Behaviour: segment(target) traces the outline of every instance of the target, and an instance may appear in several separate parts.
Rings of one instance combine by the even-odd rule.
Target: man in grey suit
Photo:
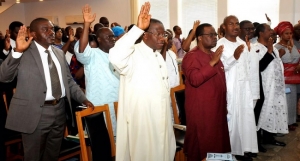
[[[23,141],[25,161],[57,161],[64,132],[66,120],[65,103],[70,102],[71,98],[89,107],[94,107],[92,103],[86,99],[84,94],[79,87],[73,80],[68,68],[63,51],[51,46],[54,41],[54,36],[53,25],[49,20],[42,18],[37,18],[31,22],[30,26],[31,32],[31,36],[27,42],[25,39],[26,31],[26,27],[22,26],[19,31],[16,41],[16,46],[1,65],[0,74],[0,81],[4,82],[8,82],[17,77],[18,81],[15,93],[11,101],[6,123],[6,128],[21,132]],[[68,108],[72,110],[70,104]]]

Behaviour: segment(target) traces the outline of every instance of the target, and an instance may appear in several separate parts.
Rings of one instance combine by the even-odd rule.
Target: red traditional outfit
[[[189,161],[198,161],[204,159],[208,152],[217,153],[225,153],[231,151],[227,121],[226,114],[227,116],[226,101],[226,86],[224,68],[222,62],[220,61],[213,67],[210,66],[211,54],[207,54],[196,47],[184,56],[182,63],[182,69],[186,78],[185,85],[186,85],[185,94],[185,107],[186,113],[187,129],[185,138],[184,149],[187,155]]]

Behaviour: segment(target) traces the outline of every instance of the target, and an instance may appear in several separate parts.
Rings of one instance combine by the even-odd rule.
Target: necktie
[[[49,50],[44,51],[48,54],[48,64],[50,73],[50,77],[52,89],[52,96],[57,100],[59,100],[61,96],[62,95],[60,82],[58,74],[57,69],[53,61],[50,53]]]

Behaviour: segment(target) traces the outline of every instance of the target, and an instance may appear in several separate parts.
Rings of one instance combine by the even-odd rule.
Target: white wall
[[[65,16],[72,15],[81,15],[81,8],[84,4],[89,3],[92,7],[92,12],[95,12],[97,17],[94,23],[98,21],[101,16],[106,16],[112,22],[118,22],[123,26],[128,25],[135,21],[131,20],[132,18],[131,2],[136,0],[58,0],[60,1],[37,2],[16,4],[4,12],[0,14],[0,31],[5,32],[9,25],[12,21],[17,20],[22,22],[28,26],[33,19],[40,16],[57,16],[59,21],[58,25],[62,27],[66,27],[65,20]],[[293,24],[297,23],[298,20],[300,20],[300,10],[297,9],[300,8],[300,0],[281,0],[280,5],[279,22],[284,20],[289,21]],[[177,4],[178,6],[177,0],[169,0],[170,8],[170,28],[178,24],[177,11],[178,9]],[[227,0],[219,0],[218,9],[218,23],[221,24],[225,16],[227,16]],[[73,25],[74,29],[79,25]],[[251,10],[249,10],[249,14],[251,14]]]
[[[65,1],[59,0],[61,1],[55,1],[27,3],[25,5],[25,16],[26,14],[25,21],[26,25],[29,25],[32,20],[40,16],[58,16],[59,22],[59,27],[66,27],[65,20],[65,16],[72,15],[82,15],[82,8],[85,4],[89,4],[92,8],[92,13],[96,13],[96,19],[93,24],[99,22],[99,18],[103,16],[107,17],[111,23],[113,22],[117,22],[123,26],[130,24],[131,20],[130,5],[130,1],[126,0],[68,0],[63,0]]]
[[[23,23],[25,22],[24,7],[24,5],[22,4],[15,4],[4,12],[0,14],[0,32],[1,30],[4,35],[7,28],[8,30],[9,24],[13,21],[19,21]]]
[[[96,18],[93,25],[98,22],[100,17],[104,16],[109,19],[110,23],[117,22],[123,26],[130,25],[131,23],[131,12],[130,0],[60,0],[56,1],[50,1],[38,2],[24,3],[16,4],[1,14],[0,15],[0,31],[4,31],[13,20],[18,20],[22,22],[27,26],[29,26],[30,22],[34,19],[38,17],[49,16],[58,16],[58,26],[63,27],[69,26],[65,24],[65,16],[72,15],[81,15],[82,13],[81,9],[85,4],[89,4],[92,8],[92,12],[96,14]],[[75,28],[81,25],[72,25]]]

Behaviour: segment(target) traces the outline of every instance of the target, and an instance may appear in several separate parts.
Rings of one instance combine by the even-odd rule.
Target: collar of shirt
[[[15,48],[16,46],[16,42],[12,39],[10,37],[10,44],[12,48]]]
[[[48,48],[49,49],[46,49],[38,43],[35,41],[33,41],[36,45],[39,52],[40,53],[45,53],[46,55],[45,50],[50,50],[48,51],[53,53],[51,46],[50,44]]]
[[[45,78],[47,88],[45,101],[46,100],[54,100],[54,98],[52,95],[51,80],[48,65],[48,56],[46,52],[45,51],[46,49],[35,41],[33,41],[36,45],[40,55],[43,66],[43,67]],[[52,57],[52,59],[57,69],[60,81],[62,92],[62,97],[66,96],[65,95],[65,89],[62,78],[61,66],[59,62],[57,57],[55,55],[52,49],[51,45],[50,45],[47,50],[49,50],[50,53]]]
[[[145,41],[141,41],[141,45],[144,47],[142,48],[148,52],[153,52],[151,53],[160,52],[160,50],[157,50],[153,51],[155,50],[151,48],[146,44],[143,42]]]

